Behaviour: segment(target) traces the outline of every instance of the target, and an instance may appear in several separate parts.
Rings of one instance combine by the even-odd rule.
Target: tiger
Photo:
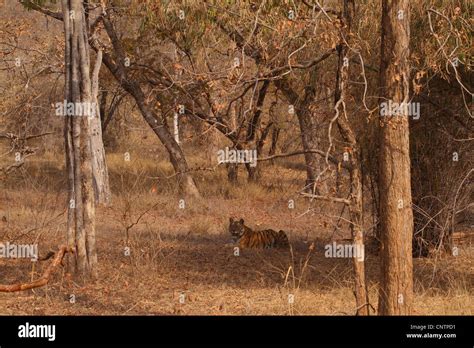
[[[233,244],[238,243],[239,248],[258,248],[262,249],[273,248],[284,248],[289,247],[288,237],[283,230],[276,232],[275,230],[269,229],[259,231],[255,231],[245,225],[242,217],[240,220],[229,217],[229,233],[231,234]]]

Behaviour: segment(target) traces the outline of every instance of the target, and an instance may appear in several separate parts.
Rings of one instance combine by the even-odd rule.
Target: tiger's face
[[[231,217],[229,220],[229,231],[231,235],[231,238],[234,243],[238,241],[242,236],[245,232],[244,220],[242,219],[238,220]]]

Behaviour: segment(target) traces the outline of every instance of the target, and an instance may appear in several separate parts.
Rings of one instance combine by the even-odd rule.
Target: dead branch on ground
[[[0,285],[0,292],[13,292],[22,291],[43,286],[49,282],[51,276],[56,269],[62,262],[64,256],[67,252],[71,252],[71,250],[68,250],[67,246],[62,246],[56,255],[52,263],[48,267],[41,277],[33,282],[27,283],[20,283],[9,285]]]

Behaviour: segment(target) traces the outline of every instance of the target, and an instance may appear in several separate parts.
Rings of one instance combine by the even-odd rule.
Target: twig
[[[324,196],[312,194],[304,192],[300,192],[301,195],[305,197],[309,197],[309,198],[322,200],[345,204],[350,205],[350,201],[347,199],[335,197]]]
[[[326,156],[325,152],[321,150],[299,150],[301,151],[296,151],[288,153],[278,154],[273,155],[261,158],[257,158],[257,161],[266,161],[271,160],[277,158],[292,157],[290,156],[302,155],[308,153],[313,153],[318,154],[322,156]],[[342,162],[340,162],[333,156],[329,155],[328,159],[332,162],[337,165],[340,163],[343,168],[348,169],[351,167],[347,164]]]

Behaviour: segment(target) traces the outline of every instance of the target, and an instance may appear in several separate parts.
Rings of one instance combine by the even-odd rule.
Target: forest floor
[[[155,179],[172,174],[169,164],[152,159],[129,163],[123,162],[120,154],[109,155],[110,175],[114,194],[112,206],[97,209],[97,243],[99,259],[99,279],[95,282],[74,281],[59,268],[47,286],[22,292],[0,294],[0,315],[127,315],[146,314],[169,315],[179,314],[224,315],[353,315],[355,311],[351,259],[325,258],[324,245],[349,237],[348,224],[339,218],[342,208],[305,200],[297,196],[298,183],[304,182],[304,171],[295,171],[290,162],[275,165],[265,171],[260,184],[246,184],[245,173],[241,172],[240,185],[234,186],[227,183],[224,169],[220,168],[214,172],[196,172],[197,183],[203,194],[203,199],[184,200],[184,209],[172,183],[173,179]],[[60,157],[31,161],[2,183],[0,194],[0,241],[21,244],[38,243],[40,256],[63,245],[65,240],[66,211],[65,180]],[[435,257],[414,259],[414,315],[474,315],[474,249],[472,245],[462,245],[457,256],[443,254]],[[292,245],[292,251],[274,249],[259,251],[242,249],[237,257],[229,245],[228,220],[230,216],[242,217],[250,227],[258,229],[270,228],[286,230]],[[34,263],[28,260],[0,258],[0,284],[12,284],[37,279],[52,260]],[[376,309],[380,262],[376,253],[366,252],[366,266],[371,305]],[[294,199],[294,209],[289,208],[289,199]],[[128,246],[131,255],[125,255]]]

